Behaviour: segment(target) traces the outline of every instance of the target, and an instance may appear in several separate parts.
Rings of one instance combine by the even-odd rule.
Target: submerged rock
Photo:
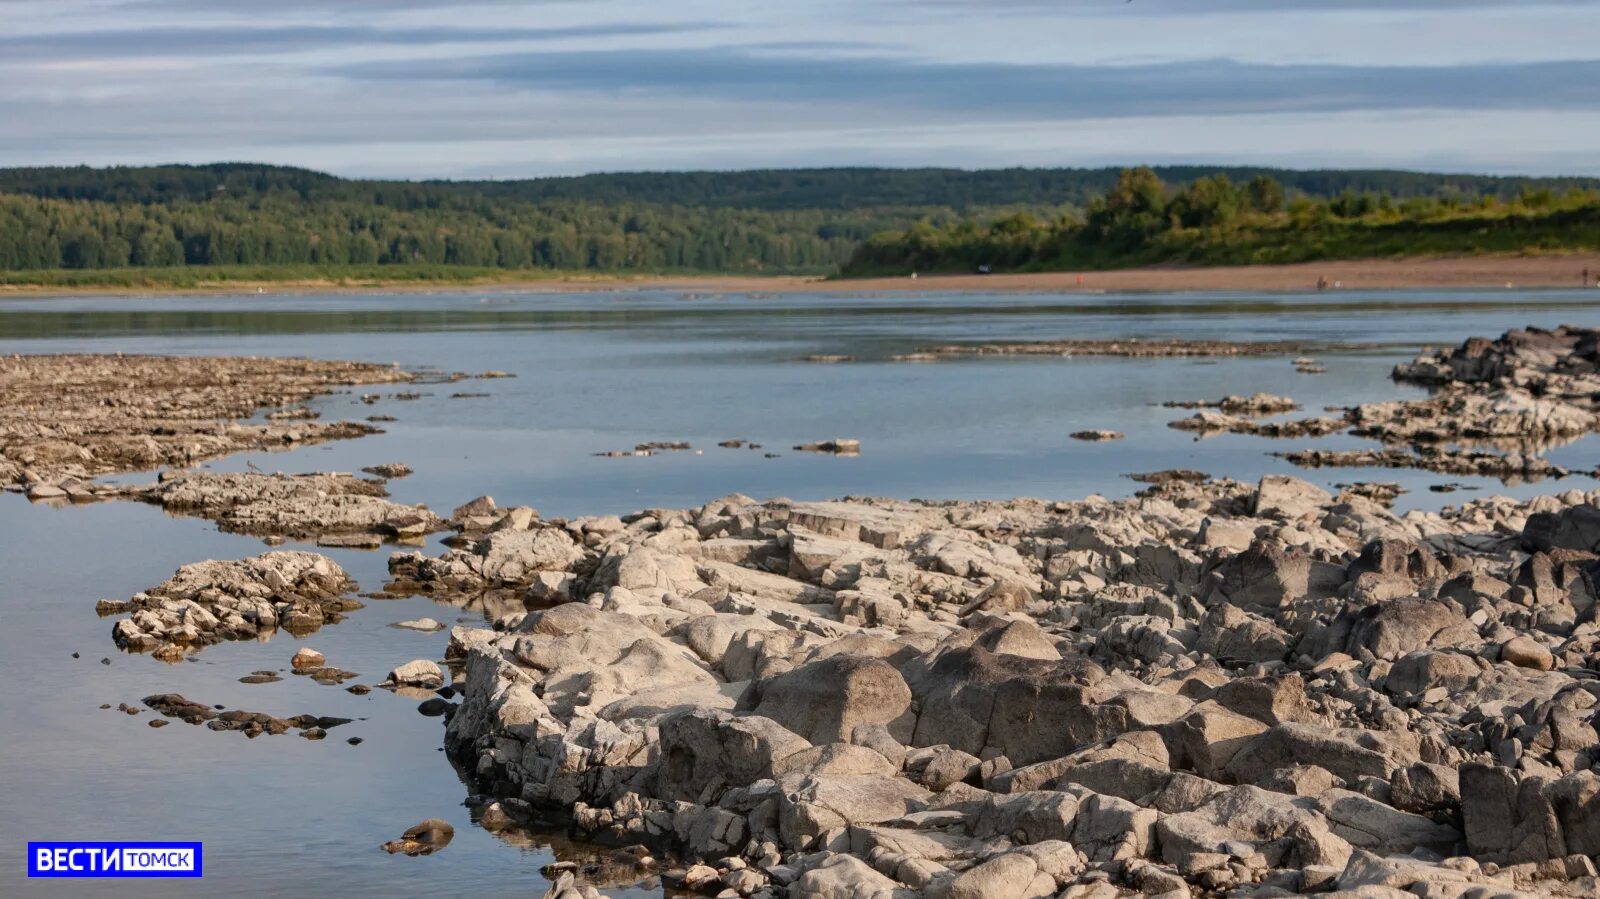
[[[403,853],[409,856],[417,856],[428,855],[446,847],[454,837],[454,827],[444,820],[431,818],[412,826],[405,831],[399,839],[383,843],[380,848],[391,854]]]

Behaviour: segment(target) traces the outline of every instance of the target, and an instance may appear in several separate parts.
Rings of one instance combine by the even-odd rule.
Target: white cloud
[[[1600,174],[1592,149],[1600,132],[1600,49],[1600,3],[1551,0],[1345,0],[1301,4],[1260,0],[1050,0],[825,0],[757,5],[723,0],[574,0],[534,3],[427,0],[1,0],[0,164],[257,160],[384,176],[510,176],[594,170],[866,164],[1049,165],[1168,161],[1269,163],[1290,166],[1364,165]]]

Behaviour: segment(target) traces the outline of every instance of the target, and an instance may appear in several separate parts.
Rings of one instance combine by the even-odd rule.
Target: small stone
[[[392,684],[435,688],[443,684],[443,674],[436,662],[424,659],[417,659],[396,668],[389,673],[388,680]]]
[[[720,883],[721,879],[715,868],[702,864],[696,864],[686,870],[680,882],[681,889],[693,891],[704,891]]]
[[[308,647],[301,647],[291,659],[291,667],[297,671],[306,671],[326,666],[326,661],[324,654]]]
[[[394,623],[391,627],[427,632],[441,630],[446,626],[435,619],[425,617],[423,618],[406,620]]]
[[[438,717],[445,714],[455,706],[438,696],[419,703],[418,711],[425,716],[432,717]]]

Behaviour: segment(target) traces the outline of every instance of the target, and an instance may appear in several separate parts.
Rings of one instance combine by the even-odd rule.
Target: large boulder
[[[1460,768],[1460,790],[1466,842],[1473,857],[1500,864],[1540,862],[1576,854],[1593,856],[1600,853],[1600,776],[1586,770],[1557,779],[1535,776],[1521,776],[1509,769],[1473,763]]]
[[[982,758],[1002,754],[1018,766],[1059,757],[1130,729],[1127,707],[1099,703],[1092,687],[1106,676],[1094,662],[1076,656],[1058,661],[994,654],[976,645],[939,652],[930,666],[908,671],[913,693],[921,706],[911,743],[918,746],[949,745]]]
[[[883,659],[841,655],[819,660],[766,680],[752,683],[739,707],[772,719],[815,743],[847,742],[858,725],[882,724],[906,738],[911,730],[910,710],[912,695],[902,675]]]
[[[1328,823],[1316,810],[1314,800],[1270,792],[1253,786],[1238,786],[1219,794],[1195,810],[1161,817],[1156,826],[1162,859],[1181,868],[1189,867],[1196,856],[1238,857],[1243,852],[1260,854],[1270,867],[1301,867],[1315,865],[1342,867],[1349,858],[1353,847],[1330,828]]]
[[[1048,899],[1056,894],[1055,878],[1040,871],[1037,861],[1028,855],[1020,852],[1013,852],[995,857],[960,874],[949,885],[946,899]]]
[[[1284,475],[1267,475],[1260,480],[1254,503],[1254,514],[1263,517],[1297,520],[1318,512],[1332,503],[1333,497],[1325,490],[1301,479]]]
[[[1475,645],[1479,640],[1478,630],[1453,603],[1428,599],[1403,599],[1370,605],[1349,616],[1348,631],[1344,649],[1353,655],[1367,653],[1374,658],[1391,661],[1396,660],[1420,648],[1441,648]]]
[[[769,719],[757,716],[739,716],[719,710],[694,710],[665,717],[659,724],[661,753],[655,793],[660,798],[708,804],[716,801],[727,789],[746,786],[756,781],[774,778],[785,761],[810,747],[808,741]]]
[[[1364,777],[1374,777],[1387,781],[1395,770],[1419,761],[1418,737],[1406,732],[1387,732],[1347,728],[1327,728],[1298,723],[1285,723],[1271,728],[1235,753],[1227,763],[1227,773],[1238,782],[1252,782],[1260,772],[1293,765],[1315,765],[1330,771],[1347,783],[1355,783]]]
[[[1442,854],[1450,854],[1463,836],[1454,826],[1438,823],[1422,815],[1400,811],[1362,794],[1340,789],[1331,789],[1316,796],[1316,806],[1328,821],[1332,831],[1354,846],[1384,855],[1409,853],[1419,848]]]
[[[793,883],[789,891],[789,899],[914,899],[916,893],[875,870],[865,862],[849,854],[833,854],[806,872]]]
[[[1529,516],[1523,530],[1522,537],[1523,547],[1530,551],[1548,551],[1554,549],[1566,549],[1600,553],[1600,508],[1587,503],[1569,507],[1559,512],[1540,512]]]
[[[1215,579],[1207,584],[1203,594],[1208,604],[1222,602],[1270,619],[1309,591],[1312,572],[1312,560],[1305,552],[1258,540],[1243,552],[1227,557],[1215,570]]]
[[[786,845],[805,848],[822,835],[855,825],[874,824],[899,818],[924,807],[933,794],[903,778],[877,775],[855,776],[821,776],[790,774],[779,780],[778,822],[780,835]]]

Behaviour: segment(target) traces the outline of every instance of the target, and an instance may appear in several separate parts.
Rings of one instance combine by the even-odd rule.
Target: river
[[[1312,415],[1327,406],[1422,394],[1389,381],[1390,368],[1419,349],[1523,326],[1595,323],[1595,292],[1347,292],[1291,295],[795,294],[776,296],[639,291],[578,294],[467,292],[383,294],[29,298],[0,300],[0,353],[105,352],[308,356],[396,362],[408,368],[514,372],[516,379],[422,386],[422,399],[361,404],[357,395],[414,388],[358,389],[313,401],[325,420],[392,414],[384,435],[281,452],[243,455],[211,463],[213,469],[354,470],[373,463],[406,462],[417,473],[390,485],[396,500],[445,511],[483,492],[553,517],[696,505],[731,492],[812,500],[850,494],[930,498],[1123,496],[1138,488],[1124,473],[1181,467],[1244,479],[1285,471],[1327,486],[1358,480],[1396,481],[1408,489],[1396,508],[1431,508],[1496,491],[1521,496],[1596,484],[1586,477],[1507,488],[1495,481],[1373,469],[1300,471],[1267,453],[1315,444],[1330,449],[1371,445],[1349,436],[1277,442],[1235,435],[1198,440],[1165,424],[1188,413],[1158,403],[1262,391],[1291,395]],[[373,684],[399,662],[443,656],[445,637],[389,627],[406,618],[482,623],[482,611],[442,607],[427,599],[379,600],[312,635],[213,646],[177,666],[117,651],[93,603],[157,585],[184,562],[255,555],[266,546],[135,502],[56,508],[0,493],[0,654],[9,675],[0,706],[0,895],[167,896],[199,892],[249,896],[539,895],[549,851],[536,840],[508,841],[472,825],[461,780],[441,752],[442,720],[416,714],[415,702],[379,690],[363,697],[297,677],[258,686],[237,681],[256,669],[283,669],[301,644]],[[1299,374],[1284,357],[1208,359],[981,357],[914,365],[888,357],[944,343],[1134,336],[1307,341],[1358,345],[1317,355],[1325,374]],[[25,841],[127,839],[204,840],[207,872],[202,881],[27,881]],[[357,718],[315,743],[289,735],[251,739],[176,723],[158,730],[114,708],[158,691],[283,716],[306,713]],[[389,857],[376,846],[429,816],[451,821],[457,838],[432,858]],[[325,550],[369,591],[383,586],[387,551]],[[695,450],[624,459],[594,455],[650,441],[688,441]],[[862,441],[859,457],[795,453],[792,444],[838,437]],[[1553,462],[1593,470],[1597,437],[1552,450]],[[1102,427],[1126,433],[1121,441],[1084,444],[1068,434]],[[848,354],[859,361],[829,365],[800,361],[807,354]],[[1432,493],[1427,486],[1457,481],[1474,492]],[[727,439],[756,440],[762,450],[719,448]]]

